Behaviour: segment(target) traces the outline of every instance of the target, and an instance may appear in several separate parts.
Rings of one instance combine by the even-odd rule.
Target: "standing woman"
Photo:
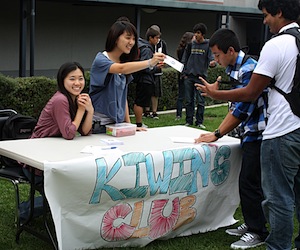
[[[126,122],[130,123],[129,110],[127,100],[128,85],[133,79],[131,73],[148,68],[152,68],[160,62],[164,61],[165,55],[162,53],[155,53],[151,59],[142,61],[135,61],[138,57],[137,34],[135,26],[131,23],[127,21],[116,21],[110,28],[107,38],[104,52],[99,52],[96,56],[91,67],[90,78],[90,94],[95,111],[94,119],[97,121],[96,125],[93,129],[93,133],[105,133],[105,125],[110,124]]]
[[[57,91],[48,102],[42,111],[31,138],[58,137],[62,137],[68,140],[74,139],[78,131],[83,136],[90,134],[92,127],[92,122],[94,110],[91,100],[88,94],[84,93],[81,93],[85,86],[84,69],[78,62],[67,62],[60,67],[57,76],[57,81],[58,89]],[[35,172],[37,176],[35,177],[36,184],[42,184],[43,180],[42,171],[36,169]],[[24,166],[23,170],[26,176],[31,180],[31,176],[29,170],[30,166]]]
[[[176,116],[176,120],[180,120],[182,116],[182,112],[184,96],[185,96],[184,85],[184,80],[180,72],[178,74],[178,90],[177,105]],[[176,54],[179,61],[181,62],[185,49],[186,49],[186,45],[192,41],[194,34],[195,33],[189,32],[185,32],[182,37],[176,51]]]

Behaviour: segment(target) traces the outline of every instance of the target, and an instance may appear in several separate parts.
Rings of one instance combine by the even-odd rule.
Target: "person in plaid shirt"
[[[266,226],[266,220],[262,208],[261,203],[264,199],[261,184],[261,175],[260,152],[262,138],[262,134],[266,125],[266,110],[267,106],[266,91],[254,102],[232,102],[228,113],[220,125],[218,129],[211,133],[200,134],[199,138],[195,139],[195,143],[206,142],[212,142],[217,140],[238,126],[240,126],[241,147],[243,151],[241,171],[239,178],[239,188],[242,211],[245,223],[235,229],[231,229],[225,230],[228,234],[242,237],[239,240],[231,244],[231,248],[238,249],[245,249],[258,246],[264,243],[265,238],[269,235]],[[219,29],[211,37],[209,43],[216,62],[225,67],[231,81],[225,83],[231,84],[233,88],[243,88],[249,83],[252,73],[257,63],[255,59],[247,55],[241,50],[239,41],[235,33],[229,29]],[[221,82],[221,79],[217,79]]]

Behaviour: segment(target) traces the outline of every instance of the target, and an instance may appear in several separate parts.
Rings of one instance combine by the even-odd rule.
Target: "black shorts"
[[[162,76],[160,75],[158,76],[156,76],[154,77],[155,81],[154,83],[152,96],[159,97],[163,96],[162,95]]]
[[[152,92],[153,94],[153,88],[154,84],[141,83],[137,83],[136,86],[136,94],[135,103],[137,106],[144,107],[150,107]]]

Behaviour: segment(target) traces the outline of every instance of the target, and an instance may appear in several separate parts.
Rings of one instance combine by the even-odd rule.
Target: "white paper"
[[[101,141],[108,145],[122,145],[125,143],[122,141],[114,138],[111,138],[107,139],[101,139]]]
[[[192,144],[190,143],[194,144],[195,143],[195,139],[194,138],[186,137],[171,137],[169,138],[173,141],[171,142],[178,143],[187,143]]]
[[[183,68],[184,68],[184,64],[183,64],[174,58],[168,55],[166,55],[166,57],[164,61],[167,64],[175,69],[180,72],[182,72]]]
[[[103,156],[111,154],[116,154],[114,155],[120,154],[123,152],[115,146],[98,146],[88,145],[86,146],[79,152],[87,154],[91,154],[95,156]]]

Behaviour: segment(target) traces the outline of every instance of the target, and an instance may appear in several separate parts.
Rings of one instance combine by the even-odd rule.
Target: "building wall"
[[[5,0],[0,4],[4,4],[1,7],[0,24],[1,35],[0,44],[0,72],[11,69],[18,69],[19,51],[19,21],[18,23],[19,17],[18,4],[15,0],[13,1]]]
[[[222,5],[229,6],[236,6],[246,8],[252,8],[257,9],[257,5],[259,0],[250,0],[252,1],[247,0],[243,1],[244,0],[224,0],[224,4]]]
[[[81,5],[73,5],[70,3],[64,2],[36,1],[35,57],[35,75],[55,76],[60,65],[67,61],[77,61],[81,63],[85,69],[89,69],[97,52],[104,50],[106,36],[110,27],[117,18],[121,16],[128,16],[133,23],[135,20],[135,8],[130,6],[92,5],[87,6]],[[147,28],[153,24],[157,24],[161,27],[162,37],[167,43],[168,47],[168,54],[176,58],[175,52],[180,39],[183,33],[187,31],[192,31],[193,26],[199,22],[205,23],[208,27],[207,39],[218,28],[217,23],[217,12],[202,10],[175,10],[159,9],[152,13],[147,13],[141,10],[141,36],[143,37]],[[13,76],[17,76],[19,67],[19,21],[19,0],[2,0],[2,6],[5,10],[0,16],[0,27],[3,37],[0,41],[0,72]],[[29,34],[28,32],[27,45],[27,58],[26,69],[29,70],[30,58],[29,59],[30,48]],[[238,30],[240,23],[245,28],[245,21],[236,23],[238,24],[233,26]]]
[[[204,10],[227,11],[233,12],[254,13],[260,13],[257,7],[258,0],[151,0],[153,1],[145,0],[80,0],[83,2],[87,1],[90,2],[100,2],[125,4],[138,5],[142,7],[146,7],[157,8],[155,7],[186,9],[200,9]]]

